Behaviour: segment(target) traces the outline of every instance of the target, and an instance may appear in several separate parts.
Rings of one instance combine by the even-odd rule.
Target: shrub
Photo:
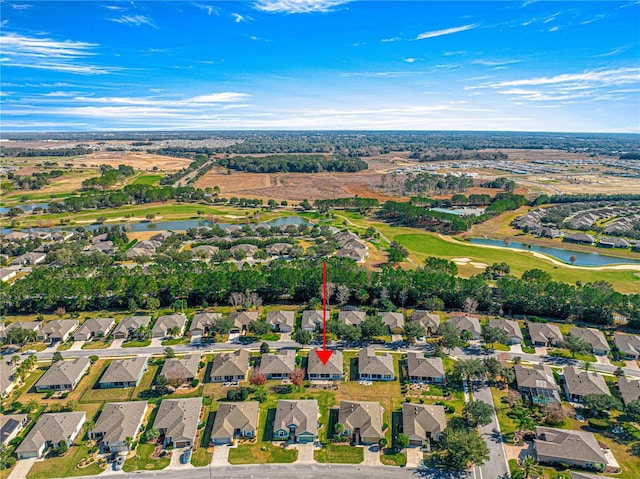
[[[90,361],[93,363],[94,363],[99,360],[99,356],[95,355],[90,355],[92,356],[89,356]]]
[[[609,426],[609,422],[608,419],[602,418],[590,418],[589,417],[588,422],[589,427],[594,429],[601,430],[607,430]]]
[[[198,386],[199,382],[200,382],[199,379],[193,379],[192,383],[191,381],[191,386],[194,387]]]

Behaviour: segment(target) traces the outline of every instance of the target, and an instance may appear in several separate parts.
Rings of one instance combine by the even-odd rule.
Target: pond
[[[527,250],[542,253],[571,265],[570,257],[575,256],[576,260],[573,264],[580,266],[603,266],[615,264],[640,264],[640,260],[625,258],[621,258],[604,254],[595,253],[587,253],[568,250],[562,248],[533,245],[512,241],[507,247],[511,249],[522,250]],[[475,244],[505,247],[502,240],[486,238],[472,238],[468,241]]]
[[[167,230],[176,231],[185,231],[191,228],[213,226],[213,223],[206,220],[199,220],[185,220],[130,223],[105,223],[105,225],[94,224],[86,225],[82,225],[86,230],[91,231],[99,228],[103,226],[125,225],[128,231],[134,232],[155,231],[163,231]],[[297,225],[306,224],[311,224],[306,218],[296,216],[280,217],[260,224],[271,226],[281,226],[289,224]],[[80,225],[47,228],[32,228],[33,231],[54,231],[65,230],[72,231]],[[11,232],[12,228],[0,228],[0,234],[7,234]],[[236,223],[215,223],[222,228]],[[28,231],[24,227],[21,231]]]
[[[13,207],[17,207],[28,213],[32,212],[37,206],[44,209],[48,208],[49,203],[20,203],[11,206],[11,207],[6,207],[4,206],[0,207],[0,214],[6,214],[12,206]]]

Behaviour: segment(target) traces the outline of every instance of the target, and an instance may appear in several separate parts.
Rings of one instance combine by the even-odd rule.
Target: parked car
[[[191,453],[191,449],[187,449],[180,457],[180,463],[182,464],[186,464],[190,462]]]
[[[113,466],[114,470],[121,470],[123,467],[125,456],[119,455],[118,455],[115,460]]]

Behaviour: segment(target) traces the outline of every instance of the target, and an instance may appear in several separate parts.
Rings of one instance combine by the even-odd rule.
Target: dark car
[[[113,466],[114,470],[122,470],[125,458],[125,457],[121,455],[118,455],[115,460]]]

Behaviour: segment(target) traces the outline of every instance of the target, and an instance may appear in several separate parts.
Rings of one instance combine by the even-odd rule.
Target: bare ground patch
[[[115,167],[121,164],[131,166],[139,170],[152,171],[155,166],[161,171],[172,171],[179,170],[189,165],[192,160],[185,158],[177,158],[143,152],[133,152],[129,151],[119,152],[106,152],[100,151],[81,157],[72,159],[68,161],[76,166],[84,165],[96,167],[102,165],[109,165]]]

